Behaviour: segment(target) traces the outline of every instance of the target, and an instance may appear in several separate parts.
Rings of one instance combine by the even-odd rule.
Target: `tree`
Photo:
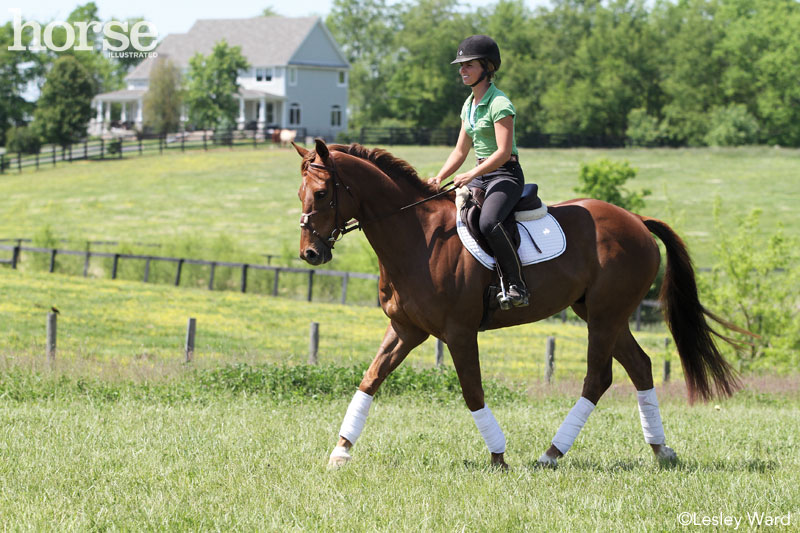
[[[160,134],[176,131],[180,125],[181,113],[183,102],[183,96],[181,88],[181,76],[180,69],[173,64],[168,58],[160,58],[156,62],[151,71],[149,87],[143,102],[147,127]]]
[[[239,108],[235,95],[239,88],[237,78],[239,71],[249,67],[238,46],[230,47],[225,40],[216,43],[209,57],[198,53],[190,58],[186,98],[189,109],[189,119],[200,128],[216,127],[224,121],[234,124]]]
[[[95,93],[95,85],[87,69],[74,57],[67,55],[57,60],[48,74],[39,99],[34,117],[34,126],[43,140],[64,146],[78,141],[85,136],[87,124],[92,115],[91,101]]]
[[[13,44],[13,27],[10,22],[0,27],[0,145],[6,145],[6,133],[11,127],[24,125],[34,111],[34,105],[23,98],[28,83],[44,73],[44,65],[40,54],[30,51],[9,51],[8,47]],[[30,33],[24,33],[22,42],[27,46],[30,42]]]

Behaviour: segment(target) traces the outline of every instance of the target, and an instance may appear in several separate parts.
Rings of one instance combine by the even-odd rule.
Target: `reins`
[[[350,187],[342,181],[337,171],[333,157],[329,157],[331,167],[313,162],[308,165],[313,168],[327,171],[331,176],[333,183],[332,199],[329,205],[331,209],[335,209],[335,226],[327,240],[310,225],[310,217],[320,211],[316,210],[301,214],[300,227],[307,229],[323,243],[331,249],[346,234],[356,230],[363,230],[363,225],[385,219],[444,195],[452,191],[456,188],[453,182],[448,183],[436,194],[400,208],[395,211],[373,219],[362,221],[357,221],[353,224],[340,226],[339,221],[338,189],[341,183],[350,196],[353,197]]]

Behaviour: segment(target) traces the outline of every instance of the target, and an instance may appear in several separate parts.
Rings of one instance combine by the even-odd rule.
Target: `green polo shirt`
[[[469,116],[472,111],[473,95],[468,96],[462,108],[461,116],[466,132],[472,139],[477,158],[487,158],[498,149],[497,145],[494,127],[494,123],[510,115],[515,119],[516,111],[510,99],[492,83],[475,110],[473,117]],[[514,135],[512,135],[512,154],[518,154]]]

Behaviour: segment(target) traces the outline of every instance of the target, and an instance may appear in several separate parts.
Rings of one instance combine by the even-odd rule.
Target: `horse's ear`
[[[291,143],[300,156],[304,158],[308,153],[309,151],[306,149],[298,145],[294,142]]]
[[[315,138],[316,147],[315,149],[318,156],[324,161],[328,159],[330,154],[328,148],[323,139],[319,138]]]

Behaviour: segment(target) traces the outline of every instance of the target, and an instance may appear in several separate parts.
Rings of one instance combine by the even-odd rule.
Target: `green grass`
[[[213,253],[214,243],[226,237],[238,252],[296,255],[300,206],[296,195],[299,184],[299,158],[294,150],[237,148],[131,157],[123,160],[78,162],[36,172],[8,173],[0,177],[0,237],[31,237],[49,224],[61,238],[159,243],[192,243]],[[698,265],[709,266],[713,247],[712,208],[716,197],[723,201],[725,219],[730,221],[757,206],[765,210],[763,232],[770,233],[783,221],[789,234],[800,235],[800,215],[793,207],[799,200],[800,150],[757,147],[730,149],[521,150],[527,181],[539,183],[542,198],[550,204],[574,197],[580,164],[606,157],[627,160],[640,172],[630,187],[652,189],[644,214],[665,219],[687,237]],[[423,176],[433,175],[447,157],[448,147],[397,147],[388,147],[395,155],[409,160]],[[359,235],[347,237],[338,250],[331,268],[375,271],[375,264],[364,251],[366,241]]]
[[[305,363],[308,355],[310,321],[320,322],[319,362],[346,365],[370,362],[377,350],[389,321],[379,308],[299,302],[285,299],[124,281],[97,280],[56,274],[18,272],[0,268],[0,355],[37,366],[44,360],[46,315],[52,305],[60,310],[58,321],[57,363],[87,375],[126,376],[152,376],[172,372],[181,365],[187,318],[197,318],[196,365],[203,366],[242,362]],[[483,375],[525,384],[542,381],[547,336],[556,336],[556,379],[581,379],[585,371],[587,333],[582,322],[563,324],[555,319],[479,334]],[[674,380],[682,379],[673,343],[666,351],[662,340],[668,335],[661,325],[635,334],[652,357],[658,380],[665,357],[671,357]],[[431,338],[411,353],[406,364],[422,368],[434,366],[435,344]],[[622,381],[628,380],[621,367],[615,367],[615,375]]]
[[[545,398],[494,403],[493,409],[508,438],[508,474],[488,469],[488,454],[469,414],[458,399],[431,402],[404,395],[376,400],[350,466],[332,473],[324,468],[350,397],[334,401],[276,402],[265,396],[225,396],[205,401],[154,402],[124,398],[109,402],[95,398],[3,403],[0,407],[0,456],[0,511],[6,528],[69,531],[101,530],[398,531],[674,531],[682,529],[676,519],[681,512],[748,518],[746,513],[791,514],[791,531],[798,527],[800,469],[796,425],[800,405],[796,391],[790,395],[743,394],[731,401],[687,409],[683,399],[662,395],[662,411],[669,443],[681,457],[675,466],[658,467],[643,440],[632,394],[613,395],[600,403],[571,451],[554,472],[533,467],[575,399],[558,393]]]

